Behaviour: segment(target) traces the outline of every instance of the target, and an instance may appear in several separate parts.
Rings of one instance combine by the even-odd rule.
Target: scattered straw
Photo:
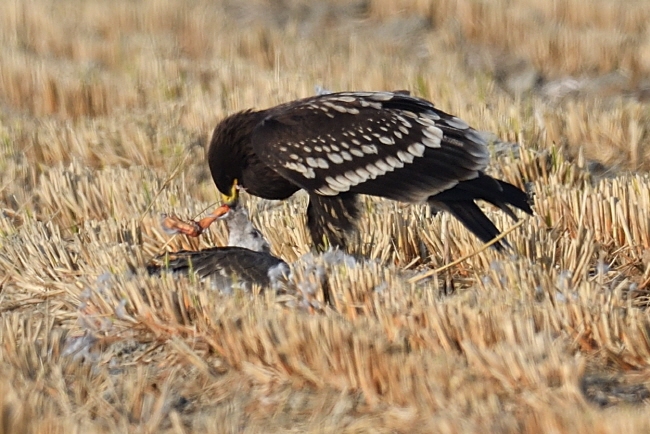
[[[471,253],[449,263],[445,265],[418,275],[413,277],[408,280],[408,283],[414,284],[431,276],[439,273],[453,267],[482,252],[506,237],[511,232],[523,225],[524,221],[520,220],[519,222],[509,228],[487,243],[484,243],[481,248]]]

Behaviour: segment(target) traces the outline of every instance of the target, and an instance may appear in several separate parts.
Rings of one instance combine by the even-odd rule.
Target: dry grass
[[[650,431],[646,407],[650,394],[650,221],[649,134],[650,8],[646,2],[518,0],[370,1],[158,1],[10,1],[0,2],[0,331],[0,432],[636,432]],[[327,265],[327,280],[321,281],[303,255],[311,250],[303,218],[304,196],[279,205],[246,198],[255,222],[272,242],[274,252],[295,265],[292,285],[311,288],[314,299],[306,300],[292,293],[225,296],[196,278],[147,277],[142,266],[160,251],[221,245],[227,240],[220,224],[196,241],[164,235],[157,224],[160,211],[193,218],[209,209],[216,196],[204,159],[206,140],[219,118],[238,109],[267,106],[313,93],[315,84],[334,89],[409,89],[498,137],[491,172],[513,183],[533,185],[536,214],[508,237],[517,253],[507,257],[487,250],[416,286],[408,283],[413,273],[441,266],[478,249],[480,244],[452,218],[431,215],[423,208],[367,199],[359,237],[350,250],[368,259],[352,267]],[[323,307],[320,285],[330,288],[332,307]],[[501,229],[511,224],[503,214],[489,211]]]

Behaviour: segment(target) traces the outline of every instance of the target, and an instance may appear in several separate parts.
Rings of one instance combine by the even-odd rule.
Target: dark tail
[[[455,217],[469,230],[477,236],[482,242],[488,242],[500,234],[499,230],[487,217],[476,204],[474,200],[484,200],[496,206],[502,210],[516,222],[517,218],[510,205],[532,215],[533,211],[529,203],[529,197],[525,192],[513,185],[481,173],[477,178],[461,182],[453,188],[430,198],[429,202],[432,207],[449,211]],[[501,251],[510,244],[503,240],[493,245],[497,250]]]

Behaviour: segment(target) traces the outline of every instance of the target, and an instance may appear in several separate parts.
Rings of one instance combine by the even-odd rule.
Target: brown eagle
[[[263,110],[248,110],[236,113],[224,119],[215,127],[208,153],[209,165],[214,182],[226,199],[236,182],[249,193],[267,199],[284,200],[302,188],[310,194],[307,212],[308,227],[314,242],[320,245],[345,246],[345,233],[353,229],[360,212],[357,201],[358,194],[371,195],[409,203],[427,203],[436,211],[447,210],[485,243],[501,233],[474,202],[481,199],[496,206],[516,220],[510,205],[532,215],[527,194],[512,184],[490,177],[484,173],[489,157],[486,140],[465,122],[434,107],[432,102],[401,92],[345,92],[324,94],[294,101]],[[504,246],[497,242],[496,247],[501,250]]]

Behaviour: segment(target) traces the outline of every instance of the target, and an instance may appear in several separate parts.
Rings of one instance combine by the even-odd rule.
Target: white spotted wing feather
[[[377,195],[403,201],[420,202],[463,181],[475,178],[487,165],[489,156],[485,141],[462,120],[438,110],[429,102],[403,93],[381,92],[345,92],[317,96],[285,104],[268,110],[262,123],[255,128],[252,138],[254,150],[268,166],[304,189],[326,196],[333,196],[343,192]]]

